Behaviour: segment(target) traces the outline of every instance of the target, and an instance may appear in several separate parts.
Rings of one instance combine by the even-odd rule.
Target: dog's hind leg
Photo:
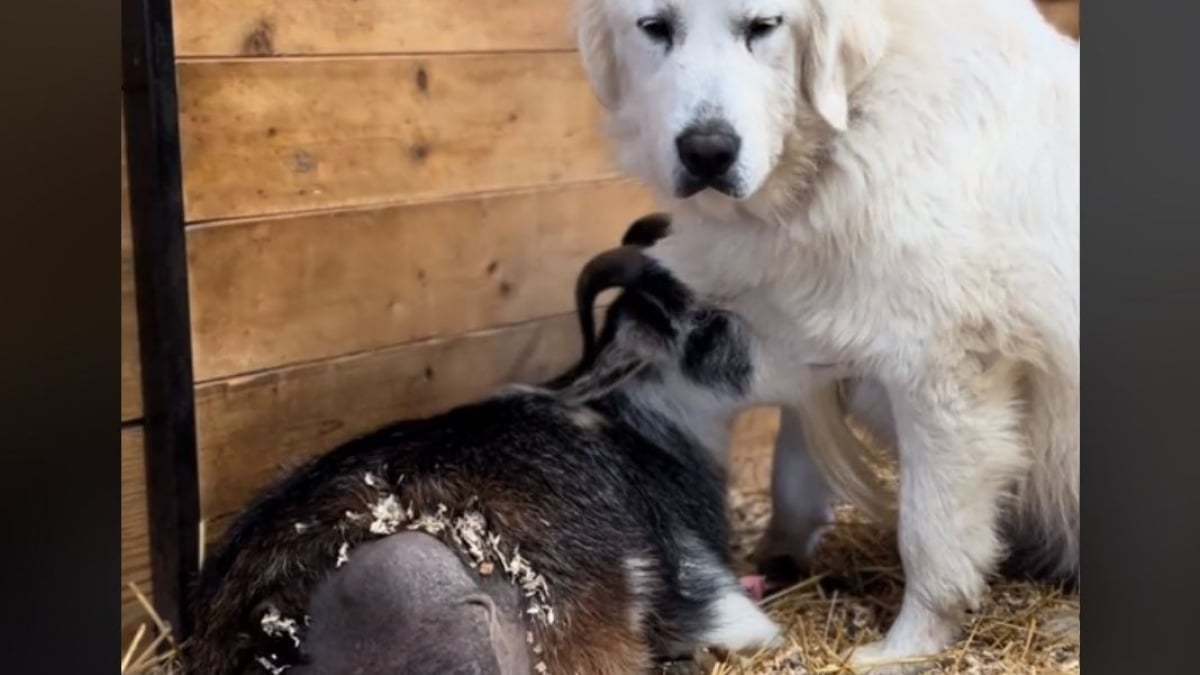
[[[815,389],[798,407],[783,409],[780,432],[777,437],[772,472],[772,516],[766,533],[754,554],[759,570],[768,577],[768,586],[778,586],[811,571],[812,556],[823,535],[833,523],[832,502],[835,494],[855,505],[865,514],[885,525],[890,525],[894,517],[894,497],[866,459],[867,451],[846,425],[846,408],[883,442],[894,445],[894,424],[886,390],[876,381],[850,381],[845,406],[834,382]]]
[[[1044,372],[1031,377],[1026,412],[1026,425],[1035,455],[1035,466],[1017,492],[1017,499],[1006,519],[1005,531],[1009,552],[1003,571],[1010,576],[1030,578],[1077,588],[1079,581],[1080,498],[1079,494],[1079,398],[1077,381],[1068,376],[1052,377]]]
[[[985,590],[987,577],[998,561],[1001,551],[998,529],[1004,498],[1028,468],[1031,457],[1020,429],[1021,413],[1015,380],[1009,369],[997,366],[986,372],[944,379],[906,392],[891,392],[899,435],[900,469],[899,543],[906,583],[901,609],[884,640],[855,650],[850,661],[858,672],[890,673],[920,670],[920,666],[902,666],[895,663],[937,654],[957,637],[967,608],[976,608]]]
[[[754,559],[760,571],[766,578],[767,589],[789,584],[810,571],[812,553],[832,521],[832,491],[811,455],[799,412],[793,407],[784,407],[781,413],[781,423],[775,446],[771,477],[772,513],[768,527],[754,554]]]
[[[883,444],[886,449],[894,452],[897,443],[894,419],[886,390],[880,382],[870,379],[850,379],[843,382],[847,409],[852,419],[866,430],[875,442]]]

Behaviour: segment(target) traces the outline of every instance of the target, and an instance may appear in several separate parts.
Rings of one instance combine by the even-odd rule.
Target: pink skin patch
[[[786,585],[771,581],[764,575],[747,575],[739,578],[740,583],[747,596],[757,602],[761,602],[764,598],[784,589]]]
[[[767,584],[766,577],[762,575],[748,575],[740,578],[741,584],[746,594],[753,600],[757,602],[761,601],[766,594],[767,590]]]

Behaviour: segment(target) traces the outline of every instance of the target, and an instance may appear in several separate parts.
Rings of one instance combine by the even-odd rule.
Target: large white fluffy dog
[[[869,419],[895,440],[900,460],[898,531],[907,584],[902,608],[883,642],[857,650],[852,661],[861,667],[938,652],[957,636],[964,610],[977,604],[1006,547],[1040,563],[1041,571],[1077,577],[1079,537],[1079,47],[1044,21],[1030,0],[579,0],[578,37],[588,77],[607,110],[621,166],[656,189],[672,211],[674,233],[650,250],[687,284],[749,318],[771,346],[795,363],[795,386],[780,396],[789,405],[775,461],[775,517],[762,554],[787,554],[800,561],[827,518],[829,486],[867,507],[879,507],[878,495],[840,416],[842,400],[865,400]],[[860,382],[850,397],[837,396],[838,380]]]

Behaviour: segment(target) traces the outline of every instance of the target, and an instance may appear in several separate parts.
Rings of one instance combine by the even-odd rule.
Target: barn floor
[[[771,616],[787,631],[788,644],[784,648],[752,658],[701,656],[701,671],[710,675],[760,675],[790,673],[849,673],[839,657],[851,646],[876,640],[898,610],[902,591],[902,574],[892,535],[856,518],[852,509],[839,509],[839,525],[825,537],[818,553],[818,575],[764,602]],[[988,600],[972,620],[963,639],[931,664],[933,673],[1080,673],[1079,595],[1065,595],[1056,588],[1043,585],[1001,581],[993,585]],[[732,501],[737,553],[749,572],[748,557],[764,528],[770,512],[769,495],[764,491],[733,490]]]

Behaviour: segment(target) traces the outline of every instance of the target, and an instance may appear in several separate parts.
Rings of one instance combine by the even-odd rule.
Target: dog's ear
[[[616,108],[619,87],[612,34],[608,24],[602,0],[575,0],[576,41],[590,85],[602,106],[608,109]]]
[[[816,3],[808,25],[807,34],[800,37],[802,90],[817,113],[835,130],[844,131],[848,126],[850,93],[882,56],[888,40],[887,23],[873,0],[843,0],[839,2]]]

